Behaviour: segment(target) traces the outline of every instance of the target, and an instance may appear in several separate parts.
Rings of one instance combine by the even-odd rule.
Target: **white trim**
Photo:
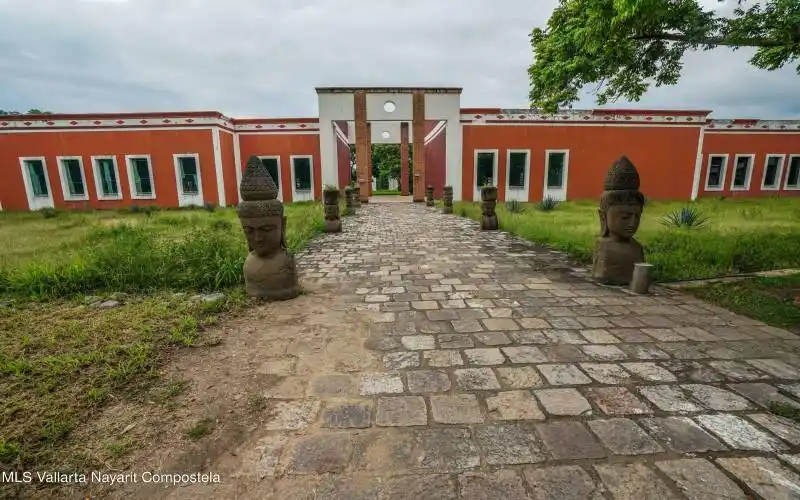
[[[530,173],[531,155],[531,149],[508,149],[506,157],[506,175],[505,200],[507,201],[511,199],[518,201],[525,202],[529,202]],[[523,153],[526,155],[524,169],[524,182],[523,186],[510,186],[510,160],[512,153]],[[510,196],[512,192],[516,196]]]
[[[798,168],[800,171],[800,154],[791,154],[788,158],[786,180],[785,178],[783,189],[792,191],[796,190],[800,190],[800,172],[798,172],[798,179],[796,185],[789,185],[789,175],[791,172],[792,160],[797,158],[798,162]]]
[[[54,208],[53,195],[45,157],[19,157],[19,162],[28,201],[29,210],[37,210],[45,208]],[[48,192],[48,196],[34,196],[28,170],[25,163],[27,161],[41,161],[46,185]]]
[[[241,185],[242,174],[241,151],[240,147],[239,134],[234,132],[233,136],[234,158],[235,166],[236,182],[237,204],[241,201],[240,185]]]
[[[477,174],[478,164],[478,156],[482,153],[490,153],[494,155],[492,181],[492,186],[497,186],[498,173],[499,151],[498,149],[475,149],[473,155],[473,201],[480,201],[480,192],[481,186],[477,184],[478,178]]]
[[[729,160],[729,154],[716,154],[710,153],[708,156],[708,160],[706,164],[706,173],[705,178],[704,191],[724,191],[727,178],[727,167]],[[724,158],[720,174],[720,183],[718,187],[710,186],[708,182],[710,171],[711,161],[713,157],[720,157]]]
[[[762,174],[761,189],[763,191],[779,191],[782,183],[782,178],[786,155],[784,154],[773,154],[767,153],[765,156],[764,166]],[[779,161],[774,186],[765,186],[766,174],[769,161],[770,158],[779,158]]]
[[[205,201],[203,197],[202,175],[201,171],[200,158],[198,153],[177,153],[173,155],[173,162],[176,186],[176,190],[178,197],[178,202],[179,206],[203,206]],[[195,194],[187,194],[183,192],[179,159],[185,157],[192,157],[195,159],[197,174],[198,192]]]
[[[565,127],[629,127],[640,128],[645,125],[648,128],[695,128],[702,127],[702,123],[690,124],[677,123],[677,124],[642,122],[624,123],[602,122],[518,122],[486,123],[478,121],[460,123],[465,126],[521,126],[544,127],[562,126]]]
[[[426,136],[424,140],[424,145],[427,145],[435,139],[445,128],[447,123],[446,119],[438,122]]]
[[[63,195],[65,201],[89,201],[89,189],[86,180],[83,158],[80,156],[57,156],[56,158],[57,166]],[[64,160],[77,160],[79,164],[81,180],[83,187],[84,194],[81,196],[74,196],[70,194],[69,187],[67,183],[68,177],[67,173],[62,162]]]
[[[699,191],[702,168],[704,133],[705,128],[701,128],[698,140],[698,145],[696,155],[694,173],[693,171],[692,190],[690,199],[694,200],[698,197]]]
[[[126,169],[128,177],[130,192],[130,196],[132,200],[141,199],[139,200],[156,199],[156,193],[152,160],[150,154],[131,154],[125,156]],[[135,178],[132,162],[133,159],[141,159],[143,158],[147,160],[149,177],[151,188],[151,194],[138,194],[136,189]]]
[[[224,182],[223,163],[221,149],[220,129],[217,127],[212,130],[212,145],[214,153],[214,163],[215,169],[218,200],[218,204],[221,208],[226,206],[225,186]]]
[[[273,131],[254,131],[242,132],[236,131],[237,135],[265,135],[263,134],[272,135],[320,135],[320,130],[303,130],[299,131],[289,130],[283,130],[277,131],[271,130]]]
[[[746,134],[758,136],[763,135],[798,135],[800,132],[800,130],[790,131],[792,130],[770,130],[766,131],[754,130],[728,130],[706,129],[706,133],[711,133],[730,134],[734,135],[739,134]]]
[[[281,157],[278,155],[260,155],[257,157],[261,160],[266,159],[273,159],[277,160],[278,168],[278,179],[273,179],[277,185],[278,191],[278,199],[283,202],[282,182]],[[312,188],[313,186],[313,167],[312,169]]]
[[[732,173],[730,187],[730,191],[748,191],[750,188],[752,173],[754,166],[755,154],[736,154],[734,158],[734,162],[732,168]],[[744,157],[749,157],[750,160],[748,166],[745,185],[741,187],[734,187],[736,176],[736,170],[738,162],[738,159]]]
[[[555,114],[541,113],[533,109],[496,109],[488,113],[460,113],[460,119],[482,122],[489,120],[496,121],[501,123],[490,123],[490,125],[501,125],[506,123],[538,121],[547,122],[551,125],[555,122],[562,122],[566,125],[578,123],[594,123],[623,124],[634,123],[638,125],[656,125],[661,123],[674,124],[682,124],[687,123],[693,126],[702,126],[706,122],[707,112],[678,111],[681,115],[673,112],[653,110],[646,114],[637,113],[636,110],[614,110],[619,112],[612,115],[602,110],[561,110]]]
[[[313,155],[290,155],[290,170],[292,185],[292,202],[303,201],[310,201],[314,200],[314,159]],[[295,173],[295,169],[294,160],[303,158],[308,158],[309,160],[311,185],[307,195],[304,189],[302,199],[299,199],[298,192],[296,188]]]
[[[551,193],[551,189],[548,188],[549,163],[550,153],[564,153],[564,170],[562,182],[562,187],[559,191],[563,192],[563,196],[550,196],[559,201],[566,201],[567,199],[568,176],[569,170],[569,149],[547,149],[545,152],[545,159],[543,185],[543,199],[547,198]]]
[[[119,200],[123,199],[122,187],[120,181],[119,170],[116,155],[98,155],[94,156],[91,156],[91,160],[94,177],[96,192],[98,199],[103,201],[114,200]],[[117,191],[117,195],[104,195],[102,191],[102,182],[98,167],[97,160],[101,160],[104,159],[111,159],[114,167]]]

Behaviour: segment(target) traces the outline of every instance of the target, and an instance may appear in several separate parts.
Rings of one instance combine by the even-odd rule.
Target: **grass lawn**
[[[734,273],[786,268],[800,268],[800,198],[716,199],[670,202],[650,201],[645,208],[642,222],[636,237],[645,247],[647,261],[655,264],[654,276],[657,281],[669,281],[716,277]],[[522,204],[523,212],[510,213],[503,203],[498,203],[497,210],[501,229],[566,252],[583,262],[590,263],[595,239],[599,236],[598,203],[594,200],[559,203],[552,211],[540,211],[535,204]],[[666,227],[659,222],[666,214],[685,206],[691,206],[701,210],[709,220],[704,227],[693,229]],[[456,202],[453,213],[480,220],[480,203]]]
[[[399,189],[397,190],[390,190],[376,189],[372,191],[372,196],[398,195],[402,194],[401,193]]]
[[[75,470],[98,466],[87,457],[65,454],[59,450],[70,440],[70,433],[109,400],[135,399],[156,389],[164,400],[179,393],[181,388],[159,380],[157,367],[175,351],[188,346],[203,347],[218,341],[204,336],[203,329],[248,304],[243,289],[242,265],[248,248],[233,209],[218,209],[212,212],[201,209],[132,213],[128,211],[41,213],[0,213],[0,332],[0,460],[0,469]],[[287,244],[293,251],[304,247],[324,222],[320,203],[287,204]],[[98,440],[107,440],[108,461],[118,457],[126,448],[110,436],[97,435]],[[224,300],[207,302],[191,297],[198,292],[226,291]],[[119,307],[102,308],[91,305],[107,298],[119,300]]]

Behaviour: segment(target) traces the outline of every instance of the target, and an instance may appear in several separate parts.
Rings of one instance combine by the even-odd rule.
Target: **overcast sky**
[[[526,70],[532,59],[528,35],[533,26],[544,26],[558,0],[32,0],[0,0],[0,109],[26,110],[35,107],[56,112],[107,112],[177,110],[217,110],[233,116],[317,116],[315,86],[425,85],[463,87],[462,107],[527,107],[528,79]],[[688,108],[714,110],[714,117],[800,118],[800,78],[791,66],[775,72],[758,71],[747,63],[751,51],[719,49],[687,56],[681,82],[676,86],[650,90],[638,104],[617,103],[610,107]],[[589,94],[574,107],[594,107]]]

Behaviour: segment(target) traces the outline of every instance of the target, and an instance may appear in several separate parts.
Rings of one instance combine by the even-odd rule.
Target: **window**
[[[708,165],[707,171],[706,190],[722,190],[724,185],[728,155],[710,155]]]
[[[496,156],[494,152],[478,152],[476,158],[476,186],[480,187],[485,186],[494,186],[496,179],[494,179],[495,161]]]
[[[260,157],[261,162],[267,170],[273,180],[276,184],[276,185],[280,190],[280,176],[279,174],[280,166],[279,157]]]
[[[116,162],[116,157],[92,157],[94,165],[95,181],[99,199],[120,199],[121,195],[118,180],[118,172]]]
[[[199,194],[199,184],[197,160],[195,156],[182,156],[178,158],[178,161],[181,187],[183,194]]]
[[[58,157],[60,166],[65,199],[87,199],[82,161],[79,157]]]
[[[762,189],[767,190],[775,190],[779,189],[783,169],[784,155],[767,155],[766,158],[762,183]]]
[[[138,199],[151,199],[155,198],[151,161],[149,155],[128,155],[126,157],[131,194],[131,198]]]
[[[25,170],[29,180],[31,188],[31,191],[34,197],[42,197],[46,198],[50,196],[49,193],[47,177],[43,160],[35,159],[28,160],[23,160]]]
[[[311,158],[307,157],[294,157],[292,161],[294,171],[295,191],[310,191],[312,188],[312,173]]]
[[[800,189],[800,155],[791,155],[789,161],[789,167],[784,188],[785,189],[791,189],[793,190]]]
[[[508,184],[510,188],[524,188],[526,184],[526,174],[528,159],[528,152],[517,152],[513,151],[509,153],[508,164],[508,176],[509,174]]]
[[[566,160],[566,153],[562,152],[548,152],[547,163],[547,188],[554,189],[561,189],[564,188]]]
[[[733,190],[747,190],[749,189],[752,170],[752,166],[754,155],[737,155],[735,158],[735,162],[734,171],[731,188]]]

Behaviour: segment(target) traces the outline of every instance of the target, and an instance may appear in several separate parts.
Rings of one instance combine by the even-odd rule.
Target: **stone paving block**
[[[727,449],[723,444],[688,417],[660,417],[656,418],[639,419],[639,423],[655,437],[665,444],[670,450],[680,453],[700,453],[710,451],[723,451]]]
[[[658,342],[681,342],[687,340],[687,339],[679,334],[675,330],[668,328],[642,328],[641,332]]]
[[[451,323],[455,331],[459,333],[467,333],[480,332],[484,330],[478,320],[472,319],[462,319],[458,320],[453,320]]]
[[[779,393],[777,388],[771,385],[764,383],[742,383],[738,384],[730,384],[729,387],[735,391],[761,406],[768,408],[772,402],[776,402],[798,408],[800,408],[800,404],[797,402]]]
[[[419,451],[416,466],[420,469],[441,472],[458,472],[480,466],[480,458],[478,449],[472,438],[468,429],[454,428],[433,428],[419,431],[417,435],[417,442],[416,446]]]
[[[649,407],[626,388],[622,387],[593,387],[586,390],[586,396],[598,406],[605,414],[614,416],[621,415],[639,415],[652,413]]]
[[[781,464],[776,459],[760,457],[752,457],[748,458],[721,458],[715,459],[718,465],[733,475],[764,499],[796,499],[800,490],[800,476]]]
[[[420,365],[419,352],[411,352],[401,351],[399,352],[394,352],[388,353],[383,356],[383,363],[385,368],[391,370],[417,367]]]
[[[429,367],[446,367],[463,365],[463,361],[460,352],[454,349],[442,349],[440,350],[425,351],[423,354]]]
[[[628,384],[632,379],[630,374],[617,364],[609,363],[579,363],[580,368],[592,378],[601,384],[618,385]]]
[[[464,321],[471,320],[478,320],[488,318],[487,314],[484,310],[476,308],[472,308],[468,309],[460,309],[456,310],[460,321]],[[479,322],[477,322],[478,329],[470,331],[482,331],[483,329]]]
[[[292,400],[294,401],[277,402],[270,412],[270,417],[265,426],[265,430],[298,430],[307,427],[310,423],[314,421],[321,407],[321,403],[316,400]]]
[[[748,401],[733,393],[716,387],[700,384],[687,384],[680,386],[696,400],[702,404],[705,408],[720,411],[734,411],[752,409],[753,407]]]
[[[470,348],[474,346],[472,338],[467,334],[442,334],[437,336],[439,347],[443,349],[449,349]]]
[[[311,382],[308,389],[308,396],[337,397],[346,397],[355,394],[355,384],[353,379],[350,375],[340,374],[330,374],[316,377]]]
[[[301,438],[291,445],[288,455],[288,460],[285,471],[290,474],[317,474],[329,472],[341,472],[346,468],[350,460],[353,449],[350,434],[343,432],[339,433],[321,434]]]
[[[656,467],[673,480],[688,500],[703,500],[715,498],[727,500],[746,500],[750,498],[729,478],[709,461],[699,458],[693,459],[681,459],[655,462]]]
[[[591,414],[591,407],[589,403],[576,389],[570,388],[564,388],[562,389],[540,389],[534,391],[537,398],[541,403],[547,413],[551,415],[562,416],[574,416],[587,415]]]
[[[537,441],[533,428],[517,424],[505,423],[481,425],[475,428],[475,438],[484,455],[487,465],[507,465],[536,463],[546,459]]]
[[[662,385],[650,386],[639,387],[639,392],[660,410],[678,413],[689,413],[702,411],[702,408],[690,400],[677,386]]]
[[[712,361],[708,363],[712,368],[730,380],[737,381],[749,381],[767,379],[771,377],[749,365],[738,361]]]
[[[441,306],[446,309],[463,309],[467,307],[466,303],[461,299],[450,299],[441,301]]]
[[[800,371],[796,368],[778,359],[747,359],[745,362],[774,377],[780,379],[789,379],[791,380],[800,379]]]
[[[646,499],[673,500],[679,499],[658,476],[654,471],[639,463],[634,464],[600,465],[594,466],[601,479],[616,500],[642,500]]]
[[[404,392],[402,380],[399,374],[393,373],[363,373],[360,380],[359,391],[362,396],[382,394],[392,394]]]
[[[760,425],[789,444],[796,446],[800,445],[800,425],[789,419],[776,415],[763,413],[761,414],[751,414],[746,416],[751,420]]]
[[[652,343],[653,341],[652,337],[646,336],[639,328],[614,328],[612,329],[607,329],[611,334],[618,338],[623,342],[630,343]]]
[[[459,319],[459,315],[456,311],[448,310],[428,310],[426,313],[429,320],[434,321],[451,321]]]
[[[472,349],[468,349],[464,350],[464,354],[469,364],[484,365],[499,365],[505,363],[506,359],[499,348],[476,348]]]
[[[364,401],[360,402],[352,402],[332,403],[327,406],[322,414],[322,427],[333,428],[368,428],[371,424],[371,417],[373,406],[372,401]]]
[[[518,323],[523,329],[532,330],[537,330],[548,329],[552,327],[546,320],[539,318],[528,318],[524,317],[516,319]]]
[[[407,473],[412,470],[415,465],[414,447],[415,441],[414,430],[402,428],[376,428],[353,434],[354,449],[352,463],[355,471],[382,472],[393,474]]]
[[[579,331],[580,335],[586,339],[586,343],[593,344],[613,344],[620,343],[620,340],[613,336],[606,329],[585,329]]]
[[[575,319],[586,328],[601,328],[612,327],[615,326],[606,319],[601,317],[585,316],[580,316]]]
[[[580,459],[601,458],[607,455],[600,444],[589,432],[580,421],[560,421],[540,424],[536,424],[537,430],[550,454],[556,459]]]
[[[653,382],[674,382],[678,380],[672,373],[653,362],[627,362],[621,364],[625,369],[643,380]]]
[[[429,300],[411,301],[411,307],[415,310],[434,310],[439,309],[439,304],[435,301]]]
[[[723,381],[724,377],[706,365],[697,361],[681,360],[670,360],[661,362],[660,365],[671,372],[680,381],[688,381],[714,383]]]
[[[622,360],[627,357],[625,353],[617,347],[613,345],[584,345],[580,348],[590,357],[599,361],[609,361]]]
[[[588,361],[589,357],[575,345],[547,345],[541,347],[542,353],[543,351],[550,361],[557,362],[575,362]]]
[[[645,360],[666,360],[670,359],[670,356],[662,350],[657,347],[653,344],[622,344],[618,346],[631,358]]]
[[[578,330],[552,329],[546,329],[542,331],[546,337],[549,338],[552,343],[561,344],[583,344],[587,342],[578,332]]]
[[[527,363],[539,363],[548,362],[547,358],[541,350],[535,347],[529,346],[517,346],[513,347],[505,347],[501,348],[502,352],[508,357],[511,362],[520,364]]]
[[[548,344],[552,341],[540,330],[526,330],[522,331],[508,332],[513,342],[520,344]]]
[[[434,370],[411,370],[406,373],[408,387],[410,392],[415,394],[426,393],[445,392],[449,391],[451,386],[448,374],[442,371]]]
[[[483,333],[475,333],[474,336],[477,341],[486,346],[493,346],[510,344],[512,342],[505,333],[501,332],[487,332]]]
[[[590,428],[613,454],[622,455],[637,455],[658,453],[664,451],[658,444],[632,420],[623,418],[614,418],[605,420],[594,420],[587,422]]]
[[[410,426],[427,425],[427,411],[424,398],[420,396],[397,396],[395,397],[385,397],[379,398],[377,403],[376,420],[376,425],[385,427],[394,426]]]
[[[681,327],[675,328],[676,332],[687,339],[692,341],[709,342],[719,341],[720,339],[704,329],[693,327]]]
[[[699,415],[695,418],[697,422],[717,436],[731,448],[742,450],[750,450],[770,452],[776,452],[789,448],[776,438],[757,428],[738,416],[727,414],[714,414],[712,415]]]
[[[591,380],[579,370],[577,366],[569,364],[544,364],[536,366],[551,385],[577,385],[590,384]]]
[[[447,424],[458,424],[479,423],[484,421],[476,396],[473,394],[454,394],[452,395],[434,395],[430,396],[431,412],[434,421]]]
[[[538,373],[534,368],[527,366],[521,367],[497,367],[497,373],[502,383],[509,388],[518,389],[537,387],[541,386],[543,383]]]
[[[564,466],[533,468],[529,467],[524,470],[524,476],[533,494],[533,498],[537,500],[598,500],[604,497],[592,478],[582,467],[568,465]]]
[[[404,348],[411,350],[430,350],[435,349],[435,338],[431,335],[410,335],[410,336],[401,336],[401,342]]]
[[[483,319],[481,321],[487,330],[496,331],[508,331],[519,330],[520,326],[513,319],[509,318],[489,318]]]
[[[499,392],[496,396],[486,397],[486,404],[490,417],[495,420],[542,420],[545,418],[538,406],[535,398],[530,391],[518,390],[514,391]]]
[[[371,295],[364,295],[364,301],[370,303],[390,302],[391,298],[389,295],[377,294]]]
[[[364,343],[364,347],[369,350],[386,351],[390,351],[400,347],[400,343],[398,339],[393,337],[381,334],[372,334]]]
[[[454,372],[459,389],[466,390],[491,390],[500,389],[500,385],[493,371],[489,368],[465,368],[455,370]]]
[[[462,474],[458,477],[462,500],[494,500],[498,499],[509,500],[525,500],[529,498],[520,477],[512,470],[499,470],[494,472],[478,473],[469,472]]]
[[[794,384],[782,384],[778,385],[781,391],[796,398],[800,398],[800,384],[796,383]]]

